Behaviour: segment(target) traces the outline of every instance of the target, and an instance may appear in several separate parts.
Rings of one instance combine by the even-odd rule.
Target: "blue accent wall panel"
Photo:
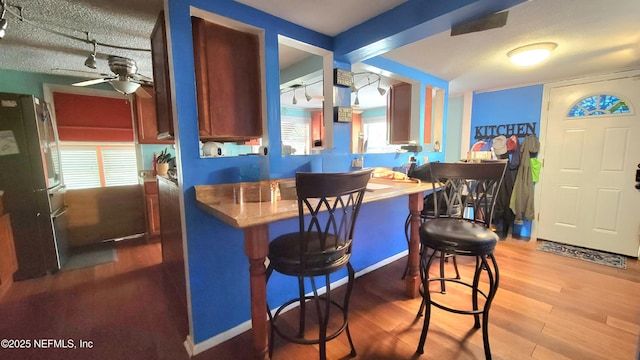
[[[542,105],[543,84],[490,92],[474,94],[473,99],[471,123],[471,144],[475,143],[475,139],[476,127],[481,126],[502,125],[516,123],[536,123],[536,134],[539,138],[539,131],[540,117]]]
[[[230,0],[211,1],[199,0],[184,1],[168,0],[167,7],[171,70],[176,104],[175,126],[177,142],[178,171],[181,175],[184,194],[185,227],[191,304],[192,334],[195,344],[200,343],[250,320],[248,261],[244,252],[244,232],[221,222],[197,207],[194,186],[266,179],[292,178],[297,171],[349,171],[353,156],[349,151],[350,124],[336,124],[334,131],[334,149],[326,149],[322,154],[302,156],[282,156],[280,146],[280,104],[279,95],[278,34],[332,51],[334,39]],[[267,119],[267,131],[270,151],[268,156],[246,156],[201,159],[199,155],[199,144],[193,50],[191,34],[190,6],[252,26],[260,30],[264,41],[265,112]],[[409,202],[405,197],[374,204],[366,204],[361,214],[361,221],[358,225],[360,239],[354,251],[354,267],[363,268],[394,255],[406,249],[403,228]],[[274,276],[268,284],[269,305],[273,307],[280,305],[286,296],[296,292],[286,279]],[[410,153],[400,154],[365,154],[365,166],[398,166],[407,162]],[[297,221],[291,220],[269,225],[270,239],[285,231],[297,231]],[[398,66],[411,77],[447,88],[446,82],[409,68]],[[335,67],[350,68],[350,64],[336,61]],[[383,212],[387,221],[381,223],[378,218]]]
[[[535,128],[535,134],[539,139],[540,135],[540,118],[542,106],[543,90],[543,84],[490,92],[474,94],[473,99],[471,125],[471,146],[476,142],[475,135],[485,135],[492,126],[499,125],[530,123],[536,123]],[[513,225],[512,232],[513,236],[528,239],[531,233],[531,222],[526,220],[523,225]],[[522,138],[518,141],[522,144]],[[501,128],[496,128],[497,132]]]

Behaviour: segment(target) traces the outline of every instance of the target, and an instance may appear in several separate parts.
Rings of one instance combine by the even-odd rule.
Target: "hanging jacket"
[[[531,154],[539,151],[540,143],[535,135],[527,135],[520,146],[520,165],[518,168],[513,190],[511,195],[510,206],[515,215],[514,223],[522,224],[524,219],[529,220],[533,220],[535,216],[533,188],[533,183],[530,165]]]

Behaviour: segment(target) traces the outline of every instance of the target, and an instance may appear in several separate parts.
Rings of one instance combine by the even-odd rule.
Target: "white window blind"
[[[60,150],[63,178],[68,189],[77,189],[129,185],[138,184],[135,146],[131,145],[113,146],[83,144],[78,145],[60,144]]]
[[[106,186],[115,186],[136,184],[138,182],[137,175],[137,170],[135,149],[133,147],[130,149],[116,149],[102,148],[102,157],[105,185]]]
[[[384,118],[374,121],[363,122],[363,128],[364,138],[367,144],[365,152],[369,153],[378,153],[393,152],[401,147],[398,145],[389,145],[387,142],[387,125]]]
[[[310,121],[307,119],[288,117],[283,117],[281,124],[281,129],[282,145],[288,145],[295,149],[294,154],[308,154],[310,146]]]

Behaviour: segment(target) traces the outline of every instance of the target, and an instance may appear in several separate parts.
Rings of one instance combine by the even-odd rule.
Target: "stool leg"
[[[316,285],[314,277],[310,277],[310,279],[314,296],[314,300],[316,307],[317,316],[319,328],[319,344],[318,342],[320,355],[320,360],[326,360],[326,327],[328,322],[330,302],[330,285],[328,279],[328,275],[325,275],[326,281],[326,298],[325,313],[323,317],[322,310],[320,304],[320,298],[318,294]]]
[[[480,277],[485,263],[484,258],[476,255],[476,264],[474,276],[473,281],[472,292],[472,296],[473,310],[476,311],[478,310],[478,296],[479,292],[478,289]],[[478,313],[474,313],[474,328],[481,328],[480,321],[480,317]]]
[[[446,253],[442,251],[440,251],[440,278],[441,278],[440,282],[441,288],[441,292],[442,294],[446,294],[446,287],[444,277],[445,279],[445,267],[444,269],[446,258]]]
[[[405,230],[405,237],[407,242],[407,246],[409,246],[410,238],[409,234],[410,224],[412,216],[411,213],[410,213],[405,221],[404,232]],[[401,279],[404,280],[409,270],[409,261],[407,257],[407,262],[402,276]]]
[[[461,278],[459,272],[457,262],[456,256],[455,254],[451,255],[451,256],[453,260],[452,260],[454,267],[454,268],[456,275],[455,279],[459,279]]]
[[[419,343],[416,351],[419,355],[424,353],[424,346],[426,339],[430,321],[431,309],[431,304],[429,286],[429,270],[437,252],[433,251],[427,261],[426,256],[427,252],[425,248],[422,254],[420,270],[423,289],[423,298],[418,315],[419,316],[424,308],[424,321]]]
[[[491,359],[491,355],[488,332],[489,311],[493,300],[497,291],[499,282],[499,272],[498,268],[497,263],[493,254],[491,254],[487,257],[491,260],[493,271],[491,270],[485,256],[483,258],[483,262],[487,271],[488,276],[489,280],[489,291],[487,295],[487,299],[483,311],[483,339],[485,354],[485,358],[489,360]]]
[[[346,324],[346,332],[347,336],[351,349],[350,357],[354,357],[357,355],[351,336],[349,328],[348,318],[348,314],[350,298],[355,278],[355,272],[350,262],[347,263],[348,273],[349,278],[348,279],[347,289],[343,305],[344,311],[344,320]]]
[[[298,277],[299,293],[300,312],[298,338],[304,338],[306,318],[306,305],[305,296],[304,277]]]

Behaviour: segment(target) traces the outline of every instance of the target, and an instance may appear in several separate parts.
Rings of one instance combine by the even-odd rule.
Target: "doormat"
[[[580,247],[562,244],[544,240],[539,240],[538,243],[537,249],[543,251],[563,256],[582,260],[598,264],[605,265],[622,269],[626,269],[626,257],[622,255],[614,254]]]
[[[63,267],[62,271],[66,271],[91,267],[102,264],[117,261],[117,253],[114,242],[107,242],[88,246],[73,251],[70,257]]]

